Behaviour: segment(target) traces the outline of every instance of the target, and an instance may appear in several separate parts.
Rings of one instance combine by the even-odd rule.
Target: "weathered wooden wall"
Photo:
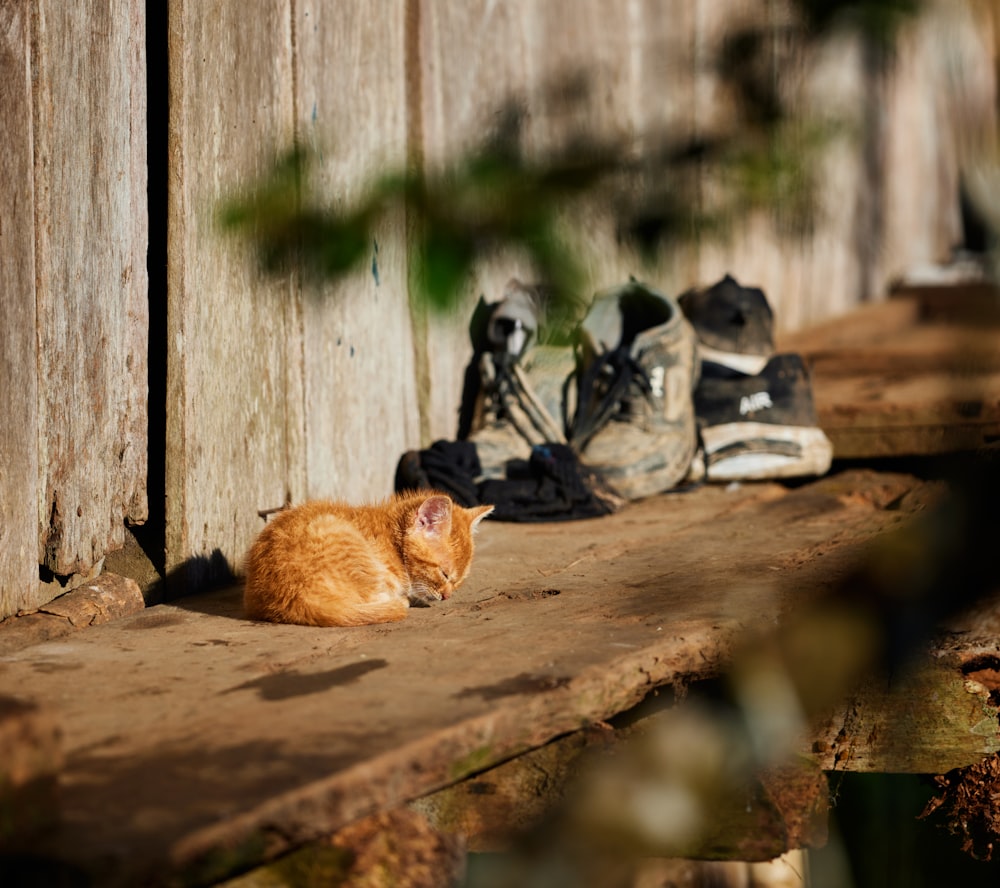
[[[882,80],[855,40],[839,36],[811,59],[776,57],[785,75],[802,85],[798,110],[832,133],[819,161],[817,209],[811,233],[780,233],[765,212],[740,220],[728,238],[674,245],[651,267],[617,243],[610,219],[594,214],[575,226],[574,241],[581,252],[590,290],[613,285],[634,272],[674,294],[694,285],[708,285],[729,272],[745,283],[764,287],[774,307],[779,328],[796,329],[844,312],[861,301],[880,298],[889,282],[914,264],[945,260],[961,235],[956,199],[959,168],[958,143],[972,124],[995,120],[994,46],[964,4],[931,3],[925,18],[903,29],[895,60]],[[734,25],[779,17],[781,5],[757,0],[670,2],[663,0],[633,0],[613,6],[586,0],[571,5],[524,0],[507,3],[442,4],[423,0],[420,9],[421,148],[429,163],[441,163],[477,142],[493,123],[497,107],[507,96],[527,97],[527,141],[540,152],[560,135],[537,96],[559,75],[583,72],[590,80],[594,96],[585,111],[588,126],[641,148],[666,131],[706,135],[726,125],[730,109],[712,65],[714,54]],[[430,363],[427,403],[431,438],[454,435],[455,378],[470,353],[463,314],[453,324],[439,323],[433,334],[447,344]],[[468,307],[480,293],[497,299],[509,275],[531,273],[515,258],[482,268],[470,287]],[[958,96],[955,85],[977,83],[977,91]]]
[[[171,177],[168,290],[167,567],[194,566],[189,582],[222,570],[237,570],[249,542],[264,523],[258,513],[307,496],[341,496],[357,500],[390,494],[396,459],[420,438],[411,317],[408,307],[404,218],[392,218],[376,234],[363,270],[334,286],[292,276],[269,280],[256,270],[253,258],[221,234],[216,215],[221,200],[261,173],[296,137],[321,159],[312,199],[341,203],[356,198],[371,175],[406,160],[405,6],[397,2],[295,3],[273,0],[249,18],[233,4],[175,2],[171,8]]]
[[[38,483],[37,392],[35,329],[34,211],[33,196],[32,98],[30,68],[30,0],[20,0],[0,5],[0,132],[7,134],[0,155],[0,312],[4,321],[0,339],[0,618],[37,603],[39,584],[37,560],[38,541],[36,492]]]
[[[474,147],[497,125],[497,111],[510,100],[524,103],[527,151],[541,156],[563,136],[565,125],[583,126],[594,134],[641,146],[643,138],[670,125],[691,126],[696,106],[693,100],[695,31],[700,3],[666,4],[652,0],[634,1],[611,7],[599,0],[581,0],[572,5],[522,0],[501,4],[483,2],[447,4],[424,0],[420,3],[420,51],[417,61],[421,86],[421,152],[432,169]],[[430,328],[437,345],[430,367],[426,409],[432,438],[454,437],[460,375],[470,354],[467,310],[451,321],[439,320]],[[568,234],[583,266],[589,291],[621,282],[631,273],[649,272],[634,254],[617,245],[613,224],[597,214],[571,222]],[[470,310],[481,293],[489,300],[499,299],[510,276],[531,280],[532,271],[523,256],[509,254],[483,266],[470,284],[466,306]],[[560,79],[582,74],[587,78],[593,101],[581,109],[558,108],[550,93]],[[675,266],[677,256],[666,256],[659,271]]]
[[[2,352],[3,466],[0,476],[4,526],[0,560],[0,616],[41,603],[53,594],[39,586],[39,563],[61,577],[87,573],[124,540],[125,522],[146,519],[147,248],[144,25],[144,4],[138,0],[109,0],[82,5],[36,0],[4,4],[2,12],[3,161],[0,260],[3,270],[4,328]]]
[[[341,496],[355,501],[389,494],[398,455],[420,439],[413,328],[408,297],[405,219],[399,214],[378,227],[361,270],[335,285],[308,285],[303,288],[304,386],[306,405],[306,489],[311,496]],[[407,136],[406,59],[406,5],[398,0],[352,0],[335,4],[314,0],[296,4],[295,110],[299,139],[325,158],[314,196],[338,206],[358,198],[374,176],[406,163]]]
[[[85,572],[124,542],[124,519],[142,522],[146,517],[146,409],[148,324],[144,24],[144,4],[139,0],[107,0],[81,5],[41,0],[35,4],[32,66],[38,73],[34,86],[35,218],[39,404],[39,544],[41,561],[57,575]]]
[[[316,198],[350,202],[375,170],[408,162],[437,167],[483,138],[509,96],[526,100],[528,150],[542,154],[568,125],[542,97],[553,78],[583,69],[591,78],[593,101],[573,119],[642,147],[663,128],[708,133],[728,112],[707,62],[721,34],[743,15],[777,15],[781,5],[757,0],[494,2],[259,0],[250,16],[238,3],[170,0],[168,19],[170,65],[167,331],[166,431],[166,503],[166,564],[194,580],[236,569],[266,510],[308,496],[378,497],[390,491],[394,465],[403,451],[455,433],[462,372],[469,357],[468,312],[480,293],[495,299],[511,275],[530,276],[523,256],[502,256],[478,269],[463,306],[452,318],[425,317],[408,304],[407,219],[394,216],[377,231],[363,268],[343,283],[317,286],[294,275],[272,280],[216,225],[219,200],[264,171],[297,138],[321,157]],[[124,522],[146,516],[146,272],[144,7],[140,0],[93,0],[87,4],[18,0],[0,9],[3,153],[0,186],[0,253],[4,309],[0,441],[0,616],[39,601],[37,563],[62,576],[88,571],[121,542]],[[677,245],[649,268],[618,244],[608,217],[570,220],[591,291],[638,273],[672,294],[730,272],[767,290],[783,328],[797,328],[879,296],[888,280],[914,263],[938,261],[958,238],[955,192],[961,146],[952,125],[995,118],[995,46],[961,4],[937,3],[931,18],[906,32],[893,74],[877,86],[857,47],[843,42],[795,74],[805,85],[807,111],[877,122],[873,137],[849,126],[826,150],[816,231],[802,240],[784,241],[764,216],[747,219],[727,242]],[[949,86],[970,72],[978,86],[958,110]]]
[[[168,214],[168,364],[166,470],[166,561],[168,570],[199,556],[223,555],[231,568],[262,523],[257,511],[281,506],[289,496],[300,500],[304,492],[301,312],[297,280],[268,280],[257,270],[252,257],[224,239],[218,223],[219,202],[239,185],[259,176],[292,141],[294,130],[292,44],[292,24],[286,0],[261,0],[250,15],[239,3],[174,1],[169,12],[170,82],[170,182]],[[195,561],[194,583],[204,579],[210,565]],[[227,569],[218,561],[210,566],[213,573]]]

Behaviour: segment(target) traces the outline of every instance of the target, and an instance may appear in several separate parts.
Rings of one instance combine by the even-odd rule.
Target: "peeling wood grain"
[[[29,646],[68,635],[76,630],[98,625],[141,611],[146,606],[136,580],[103,571],[98,577],[41,605],[37,610],[11,617],[0,622],[0,654],[5,656]]]
[[[36,341],[32,116],[32,94],[29,64],[31,4],[28,0],[0,4],[0,131],[6,140],[0,155],[0,311],[3,327],[0,333],[0,531],[0,619],[40,603],[37,551],[37,487],[38,483]]]
[[[307,284],[302,303],[302,322],[305,400],[308,405],[306,473],[309,496],[343,497],[357,502],[391,494],[396,463],[403,452],[419,446],[419,404],[415,381],[414,346],[408,295],[408,266],[405,221],[401,213],[385,220],[377,229],[362,267],[337,284]],[[299,142],[317,152],[317,174],[307,199],[337,206],[359,199],[376,178],[403,167],[406,161],[405,9],[397,0],[354,0],[333,5],[319,2],[296,3],[296,117]]]
[[[977,762],[1000,750],[1000,708],[995,695],[996,687],[977,679],[977,667],[990,673],[1000,662],[1000,653],[995,642],[944,643],[919,657],[906,672],[890,677],[869,679],[844,706],[817,728],[812,751],[814,760],[825,770],[939,774]]]
[[[35,217],[38,344],[38,559],[58,575],[83,573],[124,542],[124,521],[143,522],[146,517],[146,407],[148,316],[146,256],[147,248],[144,5],[140,0],[120,0],[85,6],[43,0],[33,5],[32,63],[34,72]]]
[[[42,613],[49,614],[66,620],[72,628],[83,628],[104,623],[120,617],[141,611],[145,605],[136,580],[104,572],[98,578],[47,604],[38,610]]]
[[[236,570],[255,533],[263,526],[258,512],[301,498],[304,488],[302,354],[297,280],[268,280],[250,255],[224,236],[216,220],[221,200],[265,172],[293,138],[292,22],[287,1],[271,0],[255,4],[252,16],[240,4],[209,5],[182,0],[171,5],[169,42],[170,60],[170,182],[168,216],[168,366],[166,450],[166,567],[194,586]]]

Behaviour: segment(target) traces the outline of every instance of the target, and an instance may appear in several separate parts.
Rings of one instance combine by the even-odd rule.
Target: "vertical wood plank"
[[[292,21],[288,0],[260,0],[250,14],[241,3],[172,1],[169,18],[170,88],[170,177],[168,206],[168,364],[166,471],[166,560],[168,571],[178,570],[190,588],[237,568],[255,533],[264,525],[257,513],[301,496],[303,455],[302,378],[297,280],[269,280],[255,267],[254,258],[220,231],[217,218],[221,200],[267,171],[279,153],[293,143]]]
[[[435,173],[479,144],[496,124],[496,114],[502,103],[511,98],[522,99],[529,83],[529,67],[535,60],[531,50],[531,0],[495,3],[478,0],[460,3],[439,3],[432,0],[413,0],[419,15],[416,58],[410,63],[419,67],[420,94],[418,100],[420,155],[428,170]],[[451,316],[428,316],[418,344],[426,363],[425,420],[429,439],[455,439],[464,369],[472,354],[468,333],[469,318],[480,293],[490,302],[500,298],[505,283],[512,275],[527,278],[531,274],[521,256],[507,256],[477,269],[464,300]]]
[[[851,309],[861,298],[860,282],[867,275],[866,264],[857,249],[863,232],[872,240],[866,203],[862,109],[865,83],[858,41],[843,36],[824,48],[810,64],[788,74],[803,83],[803,97],[796,111],[811,116],[812,124],[829,126],[829,137],[817,156],[815,210],[811,232],[779,232],[765,210],[738,221],[731,238],[705,244],[700,252],[697,284],[710,284],[730,272],[745,285],[763,287],[774,310],[777,327],[792,330]],[[724,35],[725,19],[721,20],[717,34]]]
[[[400,214],[384,222],[376,232],[363,268],[338,284],[307,284],[303,302],[308,490],[310,496],[340,497],[355,501],[375,499],[391,492],[395,466],[403,451],[419,446],[419,413],[408,290],[405,218]],[[376,176],[401,169],[406,162],[405,5],[395,0],[354,0],[333,4],[312,0],[295,3],[297,128],[301,144],[315,153],[318,172],[308,199],[339,207],[359,199]]]
[[[927,265],[929,260],[946,260],[952,249],[961,243],[963,234],[959,206],[955,199],[962,177],[983,162],[996,165],[996,140],[997,76],[991,61],[997,57],[989,20],[997,11],[995,4],[953,4],[929,4],[922,19],[903,34],[888,92],[886,131],[886,169],[897,173],[888,177],[886,192],[886,245],[878,283],[889,283],[916,265]]]
[[[681,139],[693,135],[699,117],[705,110],[695,95],[696,71],[705,61],[698,56],[698,3],[675,4],[665,0],[627,0],[612,13],[601,0],[584,0],[576,5],[570,20],[557,4],[532,4],[535,60],[529,67],[534,93],[542,94],[546,86],[569,74],[586,76],[590,92],[586,107],[551,117],[540,107],[533,123],[534,137],[540,149],[566,141],[566,125],[584,126],[595,135],[619,146],[622,161],[631,161],[656,151],[666,138]],[[677,264],[685,260],[685,244],[674,242],[650,263],[620,239],[617,220],[602,198],[587,204],[583,224],[578,217],[572,224],[573,243],[583,262],[589,298],[594,291],[623,283],[632,275],[648,280],[666,292],[676,292],[686,284],[677,277]],[[638,191],[650,183],[636,179],[630,185]]]
[[[0,539],[0,619],[43,602],[38,599],[39,589],[37,559],[37,389],[36,367],[33,166],[30,60],[30,0],[15,0],[0,5],[0,130],[6,137],[0,156],[0,282],[0,314],[4,319],[0,337]]]
[[[86,571],[124,541],[124,520],[142,522],[146,516],[146,363],[148,328],[146,253],[149,229],[146,209],[144,7],[142,0],[108,0],[84,5],[38,0],[34,7],[33,66],[35,71],[34,116],[38,342],[39,558],[60,576]]]

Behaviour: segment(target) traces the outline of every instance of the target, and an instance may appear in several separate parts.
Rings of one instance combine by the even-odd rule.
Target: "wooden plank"
[[[574,732],[414,801],[409,805],[442,832],[461,835],[471,852],[500,852],[512,850],[518,841],[545,825],[561,808],[572,791],[572,786],[593,756],[605,750],[620,753],[620,741],[611,725],[590,727]]]
[[[911,477],[854,472],[791,490],[775,484],[701,488],[688,494],[652,497],[601,520],[533,526],[486,524],[480,534],[478,559],[466,587],[443,605],[414,611],[401,623],[343,631],[251,623],[241,619],[240,589],[163,605],[65,639],[20,650],[0,659],[0,681],[52,709],[65,728],[67,762],[61,784],[62,824],[30,849],[95,873],[109,884],[167,880],[173,873],[206,882],[322,836],[374,811],[391,808],[637,704],[654,688],[718,674],[746,630],[769,629],[794,604],[830,588],[851,571],[863,543],[923,505],[927,488]],[[67,694],[66,675],[83,670],[90,676],[87,695]]]
[[[847,347],[871,346],[880,340],[884,342],[887,337],[897,338],[899,333],[913,329],[922,314],[918,303],[909,299],[892,299],[887,301],[863,306],[839,315],[794,331],[780,331],[776,337],[776,346],[779,351],[796,351],[807,357],[827,349],[831,350]]]
[[[16,616],[0,622],[0,634],[0,655],[48,640],[70,634],[79,629],[107,622],[142,610],[145,605],[138,583],[130,578],[104,571],[97,578],[42,604],[37,611]]]
[[[835,458],[856,458],[937,454],[975,450],[1000,438],[1000,327],[982,312],[993,300],[986,292],[959,285],[947,290],[910,291],[910,298],[896,298],[879,305],[865,307],[812,329],[781,337],[779,348],[801,353],[809,366],[819,423],[833,443]],[[970,321],[969,310],[979,322]]]
[[[828,380],[846,377],[904,379],[920,376],[981,377],[1000,372],[1000,350],[997,345],[1000,327],[971,328],[941,325],[921,325],[894,336],[882,334],[878,343],[867,345],[844,344],[832,347],[819,346],[808,351],[809,364],[815,374]]]
[[[340,830],[327,840],[307,846],[270,864],[225,882],[217,888],[277,888],[281,886],[316,888],[320,886],[393,885],[427,888],[464,884],[466,865],[465,849],[460,837],[445,835],[435,830],[419,815],[403,807],[365,818]]]
[[[118,0],[85,6],[42,0],[33,5],[34,120],[39,411],[38,547],[41,561],[57,575],[85,574],[110,550],[123,546],[126,520],[140,522],[146,519],[146,412],[148,315],[146,256],[147,247],[144,28],[144,4],[139,0]]]
[[[376,231],[363,268],[336,284],[309,283],[302,307],[304,383],[308,413],[305,469],[309,496],[337,496],[357,501],[379,498],[391,492],[396,464],[402,452],[420,447],[419,403],[415,378],[415,354],[408,294],[408,269],[405,220],[401,212],[384,221]],[[332,6],[318,1],[295,4],[297,129],[300,144],[314,152],[317,166],[307,200],[340,208],[361,198],[377,176],[402,169],[406,162],[405,6],[397,2],[357,0]]]
[[[648,768],[634,777],[650,785],[658,778],[647,754],[656,744],[665,745],[676,720],[669,711],[620,728],[605,725],[572,734],[411,803],[413,809],[423,814],[439,831],[463,836],[470,851],[515,851],[544,829],[550,836],[553,847],[586,803],[586,787],[602,770],[620,768],[620,763],[642,761]],[[766,861],[795,849],[826,845],[829,786],[818,766],[799,760],[772,770],[763,769],[730,782],[719,775],[719,785],[712,790],[712,816],[703,829],[693,830],[678,841],[661,840],[641,849],[640,855],[718,860]],[[608,814],[597,816],[610,828]]]
[[[0,131],[6,135],[4,148],[0,153],[0,279],[4,282],[0,292],[4,328],[0,340],[0,425],[0,521],[0,619],[40,603],[37,548],[37,486],[38,482],[36,340],[32,111],[30,64],[31,3],[21,0],[0,6]]]
[[[966,379],[962,376],[918,374],[902,379],[862,375],[830,380],[814,375],[814,392],[820,424],[833,443],[835,458],[850,458],[937,454],[974,450],[1000,439],[1000,372]]]
[[[269,279],[261,272],[249,250],[223,236],[217,221],[221,201],[266,172],[294,140],[292,25],[287,1],[273,0],[255,4],[253,15],[237,4],[209,5],[181,0],[171,5],[169,42],[170,68],[170,177],[168,201],[168,368],[166,450],[166,565],[194,585],[234,571],[262,522],[257,512],[304,498],[304,421],[300,292],[295,278]]]
[[[419,142],[410,148],[431,176],[459,160],[496,131],[498,111],[507,99],[523,97],[527,85],[526,78],[533,61],[528,42],[526,2],[490,3],[480,0],[455,5],[416,0],[411,5],[411,42],[408,63],[413,69],[408,73],[421,87],[410,95],[411,138]],[[459,404],[465,367],[472,353],[468,332],[469,318],[480,293],[489,301],[498,300],[509,277],[520,275],[530,279],[531,272],[521,256],[505,256],[498,262],[477,270],[462,303],[452,315],[418,315],[417,361],[422,373],[423,431],[427,444],[436,439],[454,439],[457,433]]]
[[[1000,326],[1000,289],[995,282],[984,279],[982,269],[978,267],[968,268],[944,266],[933,270],[925,279],[905,279],[891,288],[890,297],[895,300],[910,301],[919,306],[921,320],[926,323],[934,322],[969,325]],[[934,281],[934,270],[939,279]]]
[[[898,675],[867,679],[862,687],[816,728],[812,757],[823,770],[933,774],[940,774],[976,763],[1000,750],[1000,710],[993,695],[998,688],[1000,646],[991,640],[955,637],[936,644]]]

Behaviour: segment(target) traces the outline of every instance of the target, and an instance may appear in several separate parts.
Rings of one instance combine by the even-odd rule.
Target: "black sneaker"
[[[758,375],[747,375],[718,364],[703,363],[701,377],[695,392],[694,401],[701,440],[701,450],[692,467],[691,478],[704,477],[711,481],[758,480],[823,474],[830,468],[833,446],[818,425],[808,373],[798,354],[782,354],[770,359]]]
[[[484,478],[503,478],[511,460],[527,460],[536,444],[566,444],[565,388],[575,368],[573,349],[567,345],[539,344],[539,327],[546,307],[541,289],[511,279],[500,302],[487,303],[482,298],[469,325],[475,355],[467,368],[457,438],[475,443]]]
[[[694,328],[698,340],[699,354],[702,361],[719,364],[748,375],[760,373],[774,352],[772,310],[762,289],[742,287],[733,277],[727,275],[720,281],[707,289],[687,291],[678,298],[679,305]]]
[[[695,369],[695,336],[674,300],[634,280],[623,286],[598,294],[580,328],[576,405],[569,439],[584,463],[598,471],[619,495],[634,500],[672,488],[686,475],[696,446],[692,391]]]

